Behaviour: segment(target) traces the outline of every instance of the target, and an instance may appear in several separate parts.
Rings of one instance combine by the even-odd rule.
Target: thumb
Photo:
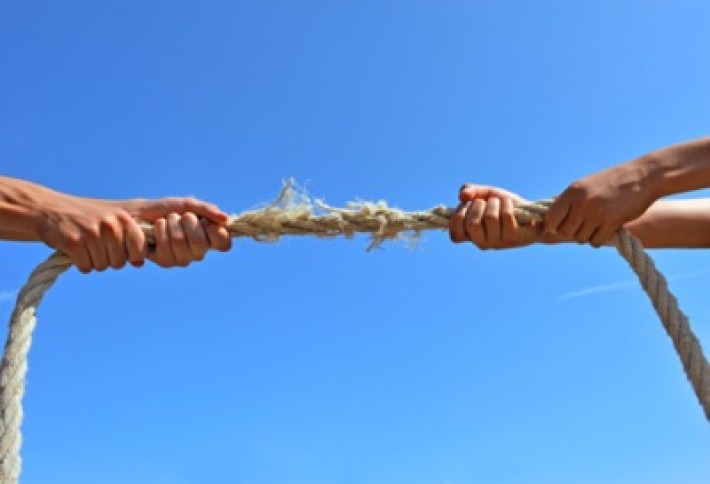
[[[185,214],[189,212],[193,213],[199,217],[203,217],[212,222],[222,225],[228,221],[229,216],[215,205],[211,203],[206,202],[190,197],[183,198],[167,198],[149,202],[143,207],[138,215],[142,219],[146,221],[153,221],[159,218],[164,217],[171,213]]]
[[[505,199],[507,198],[512,200],[516,203],[524,203],[525,201],[522,197],[510,191],[495,187],[483,185],[478,185],[469,183],[465,183],[460,189],[459,194],[459,200],[462,202],[469,202],[478,199],[487,199],[494,197]]]

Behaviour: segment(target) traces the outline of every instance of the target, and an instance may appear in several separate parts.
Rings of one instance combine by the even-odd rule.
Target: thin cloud
[[[572,291],[563,294],[560,299],[564,300],[614,291],[626,290],[639,287],[639,282],[636,280],[627,280],[629,281],[624,281],[600,285],[592,286]],[[708,274],[710,269],[704,269],[702,270],[674,275],[667,277],[667,281],[675,281],[684,279],[688,279]]]
[[[16,291],[0,291],[0,303],[9,301],[13,301],[16,297]]]

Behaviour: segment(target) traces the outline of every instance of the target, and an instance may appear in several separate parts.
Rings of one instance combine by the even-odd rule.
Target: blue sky
[[[498,483],[705,483],[710,479],[708,425],[657,318],[623,261],[614,252],[571,245],[489,253],[449,243],[446,233],[426,233],[416,249],[390,243],[368,254],[366,240],[285,239],[276,245],[239,240],[229,254],[212,254],[202,263],[183,270],[129,269],[85,276],[73,271],[62,277],[44,301],[31,354],[25,405],[23,483],[90,484],[284,483],[451,484]],[[710,121],[710,6],[701,1],[451,2],[391,1],[144,1],[16,2],[0,6],[0,160],[3,174],[29,179],[75,194],[109,198],[196,195],[235,213],[273,199],[285,178],[294,177],[333,206],[355,199],[386,199],[393,205],[412,210],[453,203],[462,181],[498,184],[532,199],[553,196],[578,177],[668,144],[705,135]],[[701,250],[654,252],[702,342],[710,342],[710,310],[707,306],[708,253]],[[9,317],[12,295],[49,251],[38,244],[0,244],[0,313]]]

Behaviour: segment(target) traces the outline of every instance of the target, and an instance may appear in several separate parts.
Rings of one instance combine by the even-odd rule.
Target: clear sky
[[[667,336],[625,263],[610,249],[595,250],[575,245],[492,252],[451,244],[446,233],[430,232],[414,250],[393,242],[368,254],[366,237],[349,240],[284,239],[276,245],[239,240],[229,254],[212,254],[202,263],[183,270],[130,269],[83,276],[74,270],[62,277],[43,302],[31,355],[25,406],[23,483],[31,484],[150,484],[237,483],[251,484],[710,483],[709,428]],[[35,181],[75,194],[111,198],[196,195],[235,213],[273,199],[285,178],[294,177],[333,206],[357,199],[384,199],[404,209],[424,209],[442,203],[453,205],[462,181],[498,184],[532,199],[554,196],[578,177],[662,146],[707,134],[710,123],[710,5],[702,1],[152,1],[67,1],[4,2],[0,8],[0,155],[2,173]],[[654,252],[702,341],[710,342],[710,253],[701,250]],[[14,293],[49,250],[39,244],[0,244],[0,313],[8,318]]]

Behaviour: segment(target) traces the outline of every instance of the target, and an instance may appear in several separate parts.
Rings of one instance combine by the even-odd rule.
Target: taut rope
[[[388,238],[397,238],[402,232],[438,229],[447,229],[453,210],[444,207],[418,212],[405,212],[388,207],[384,202],[354,204],[344,209],[337,209],[321,205],[324,214],[315,214],[308,203],[285,208],[274,205],[261,210],[243,213],[232,218],[227,225],[232,237],[251,237],[257,240],[276,240],[283,235],[315,235],[319,237],[349,236],[362,232],[373,234],[373,246]],[[55,253],[33,271],[28,281],[18,294],[16,305],[11,318],[8,336],[0,370],[0,484],[15,484],[19,478],[21,464],[19,452],[21,444],[22,399],[27,368],[27,356],[36,319],[35,312],[44,294],[62,273],[72,265],[70,259],[62,253]],[[615,236],[612,243],[636,273],[672,341],[706,416],[710,421],[710,369],[699,342],[691,329],[687,318],[679,309],[676,299],[669,291],[665,278],[658,271],[638,240],[622,228]],[[542,220],[549,204],[542,202],[523,205],[516,208],[516,219],[521,223]],[[151,227],[145,227],[146,232],[150,235]]]

